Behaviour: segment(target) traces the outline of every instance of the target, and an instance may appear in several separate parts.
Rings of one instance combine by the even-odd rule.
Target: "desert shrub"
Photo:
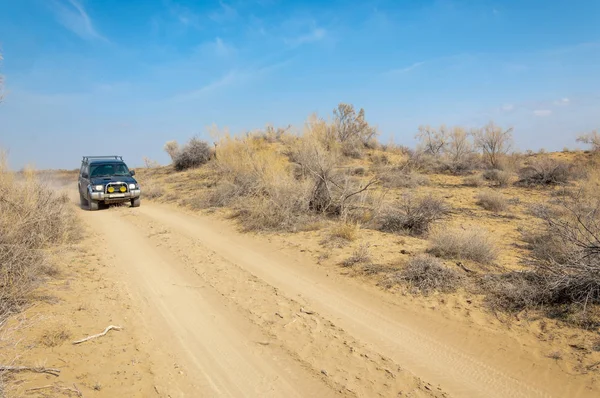
[[[405,170],[401,168],[395,167],[386,169],[380,172],[378,176],[380,181],[385,188],[414,188],[418,186],[429,185],[429,179],[428,177],[415,172]]]
[[[527,240],[531,249],[531,262],[534,268],[534,272],[545,282],[545,287],[549,294],[546,301],[555,304],[580,304],[585,312],[587,304],[600,304],[600,201],[595,197],[576,196],[571,198],[564,198],[561,204],[566,211],[560,216],[556,216],[552,211],[539,211],[538,216],[543,223],[542,229],[531,234]]]
[[[426,295],[432,291],[452,292],[456,290],[462,281],[462,276],[454,270],[446,267],[437,258],[426,254],[411,258],[405,268],[396,274],[396,277],[408,283],[412,286],[418,289]]]
[[[224,207],[229,205],[233,203],[235,199],[241,196],[241,190],[239,186],[229,181],[225,180],[219,182],[215,188],[206,194],[205,201],[206,207]]]
[[[343,152],[337,141],[329,142],[330,128],[323,120],[312,120],[305,132],[287,151],[288,157],[297,165],[296,176],[310,182],[312,188],[309,197],[309,210],[313,212],[328,215],[340,216],[345,219],[351,212],[362,205],[369,194],[369,189],[378,181],[374,178],[364,183],[359,180],[353,179],[339,169]]]
[[[335,226],[331,230],[331,238],[340,238],[349,241],[353,241],[357,239],[360,228],[358,224],[349,223],[345,222],[346,223],[341,223]]]
[[[3,317],[26,302],[29,295],[38,285],[47,270],[51,270],[45,252],[46,248],[76,239],[79,233],[77,220],[67,195],[40,183],[32,171],[26,171],[22,180],[17,181],[14,175],[7,167],[5,157],[0,153],[0,320],[0,325]]]
[[[486,185],[486,181],[484,179],[481,174],[478,174],[474,175],[468,176],[463,179],[463,183],[465,186],[474,187],[480,187]]]
[[[304,225],[312,220],[307,213],[308,201],[307,186],[300,184],[290,179],[270,186],[261,194],[252,196],[248,196],[235,202],[234,207],[237,211],[237,215],[246,231],[280,230],[294,232],[302,230]]]
[[[477,204],[485,209],[490,211],[497,212],[505,211],[508,207],[508,202],[505,196],[499,193],[492,191],[486,191],[480,192],[477,196]]]
[[[460,158],[454,159],[448,156],[444,156],[437,162],[436,167],[436,171],[440,173],[447,173],[455,175],[464,175],[470,173],[471,171],[480,167],[479,160],[475,154],[471,153]]]
[[[361,244],[353,253],[350,257],[344,260],[341,265],[345,267],[350,267],[359,264],[367,265],[372,263],[372,260],[368,244]]]
[[[493,263],[497,259],[498,252],[492,237],[485,230],[477,228],[465,229],[449,229],[440,229],[434,232],[430,239],[430,245],[428,252],[437,257],[469,260],[483,264]]]
[[[505,171],[496,169],[491,169],[485,171],[482,175],[483,179],[490,181],[493,185],[501,187],[505,187],[509,185],[512,177],[510,172]]]
[[[530,161],[528,166],[521,169],[518,174],[519,178],[516,184],[523,186],[540,186],[559,185],[567,183],[574,177],[574,172],[571,165],[546,157],[541,158]]]
[[[246,230],[280,230],[295,231],[302,227],[303,220],[308,219],[308,204],[310,188],[309,183],[294,178],[291,165],[283,154],[273,150],[265,140],[251,137],[235,138],[226,135],[219,141],[215,165],[219,178],[219,182],[214,190],[208,194],[207,202],[209,206],[220,206],[231,205],[235,208],[238,218]]]
[[[160,164],[156,161],[147,157],[144,157],[143,159],[145,167],[148,168],[155,168],[160,167]]]
[[[174,140],[166,142],[163,149],[167,152],[167,153],[174,163],[175,159],[179,152],[179,144]]]
[[[597,130],[594,130],[594,131],[588,134],[584,134],[580,136],[577,138],[577,142],[580,142],[585,144],[590,145],[593,151],[600,151],[600,135]]]
[[[443,200],[430,196],[416,198],[409,194],[403,196],[402,200],[392,205],[380,216],[379,223],[379,229],[386,232],[399,233],[407,233],[413,235],[421,235],[427,232],[434,221],[438,220],[448,213],[449,207]]]
[[[200,166],[208,162],[211,156],[211,148],[206,142],[194,137],[187,142],[176,154],[173,160],[174,166],[177,171],[181,171]]]
[[[152,199],[156,199],[161,197],[164,195],[165,191],[164,192],[164,187],[158,183],[154,181],[145,181],[143,185],[143,194],[144,198]]]
[[[340,103],[337,108],[333,111],[334,115],[334,119],[332,127],[332,131],[337,141],[341,144],[341,148],[344,155],[351,157],[358,158],[362,157],[363,151],[365,147],[372,147],[377,134],[376,130],[366,122],[364,109],[361,108],[357,114],[353,105],[349,104]]]
[[[481,151],[486,162],[491,169],[497,169],[501,167],[502,158],[509,152],[512,144],[512,128],[505,130],[491,122],[481,129],[477,129],[472,131],[474,146]]]
[[[543,302],[547,301],[548,293],[543,279],[535,273],[531,272],[513,272],[506,273],[487,275],[482,278],[481,285],[482,291],[486,294],[485,301],[493,310],[500,310],[512,312],[517,312],[527,308],[532,308],[539,307]]]
[[[440,126],[439,128],[435,128],[428,125],[426,126],[419,126],[418,131],[414,138],[419,140],[419,148],[423,153],[434,156],[441,155],[448,144],[450,139],[449,136],[450,133],[445,125]]]

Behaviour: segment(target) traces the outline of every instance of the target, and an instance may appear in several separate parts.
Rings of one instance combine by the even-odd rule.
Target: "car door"
[[[82,164],[79,175],[79,190],[82,195],[86,198],[87,198],[87,187],[89,184],[89,175],[88,165],[86,164]]]

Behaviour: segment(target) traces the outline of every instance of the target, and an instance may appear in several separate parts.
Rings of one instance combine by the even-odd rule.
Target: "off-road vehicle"
[[[139,207],[141,191],[137,181],[133,178],[135,171],[129,169],[121,156],[112,155],[110,156],[83,156],[78,181],[80,199],[82,207],[91,210],[98,210],[101,203],[106,205],[117,203],[130,202],[132,207]]]

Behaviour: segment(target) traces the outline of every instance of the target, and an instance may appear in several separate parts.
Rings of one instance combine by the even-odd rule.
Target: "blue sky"
[[[131,165],[141,165],[144,155],[166,164],[167,156],[161,149],[167,140],[184,141],[196,134],[209,140],[206,127],[214,123],[235,133],[263,127],[267,123],[300,126],[313,111],[327,117],[339,101],[365,108],[368,121],[380,128],[381,140],[412,145],[419,124],[479,126],[490,120],[514,128],[518,148],[561,150],[564,146],[575,147],[575,136],[600,127],[600,0],[547,1],[529,0],[362,1],[298,2],[278,0],[228,1],[152,0],[0,0],[0,48],[4,58],[0,70],[5,78],[5,100],[0,106],[0,146],[10,150],[11,166],[18,168],[29,162],[40,168],[77,168],[82,154],[123,154]]]

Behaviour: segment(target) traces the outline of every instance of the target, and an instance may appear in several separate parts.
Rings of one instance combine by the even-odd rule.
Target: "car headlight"
[[[95,187],[94,185],[94,190],[99,191],[103,191],[104,187],[101,185],[96,185]]]
[[[136,184],[132,183],[130,184],[129,185],[129,189],[132,190],[136,189],[137,188]]]

